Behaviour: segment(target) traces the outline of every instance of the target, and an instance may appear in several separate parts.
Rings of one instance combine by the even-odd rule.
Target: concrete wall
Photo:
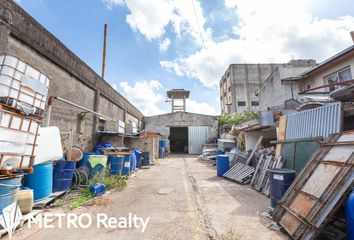
[[[291,82],[287,81],[282,82],[282,79],[284,79],[297,76],[308,69],[310,67],[301,67],[281,66],[274,70],[270,76],[262,83],[259,93],[260,109],[262,111],[266,111],[268,108],[272,109],[281,108],[284,106],[286,100],[292,99]],[[293,81],[292,84],[293,91],[293,95],[294,99],[298,99],[298,93],[300,90],[298,81]]]
[[[214,116],[212,116],[192,113],[182,112],[174,112],[176,113],[171,113],[153,116],[144,118],[145,126],[145,130],[155,132],[162,134],[162,138],[167,139],[170,133],[169,127],[176,127],[199,126],[208,126],[212,127],[212,135],[216,137],[217,131],[217,118]]]
[[[345,59],[341,59],[336,61],[331,64],[328,64],[326,67],[322,68],[309,76],[308,78],[303,81],[301,81],[300,87],[300,91],[304,91],[304,90],[316,87],[327,84],[329,83],[325,81],[325,77],[329,75],[345,68],[350,67],[352,75],[352,78],[354,78],[354,52],[349,55]],[[326,91],[325,87],[324,89],[320,89],[316,91]]]
[[[6,0],[0,0],[0,53],[5,53],[13,55],[28,63],[50,77],[50,83],[48,96],[58,96],[90,109],[101,113],[116,120],[134,121],[140,125],[144,115],[133,105],[117,92],[85,63],[80,59],[22,9],[12,1]],[[76,137],[76,145],[88,149],[96,137],[97,119],[90,114],[85,114],[83,119],[77,115],[82,111],[55,101],[51,118],[51,125],[55,125],[59,127],[63,135],[64,143],[64,147],[67,132],[72,129],[79,133]]]
[[[227,104],[231,104],[229,108],[231,114],[238,113],[242,112],[246,110],[258,111],[260,106],[252,106],[252,102],[258,102],[259,100],[255,94],[257,90],[260,86],[262,82],[267,78],[276,67],[283,64],[231,64],[226,71],[224,75],[220,81],[220,93],[221,109],[222,113],[226,113],[228,111]],[[246,106],[238,106],[238,102],[242,102],[240,101],[246,102]]]
[[[269,128],[269,129],[254,131],[245,132],[245,143],[246,151],[253,150],[253,149],[261,136],[263,136],[263,140],[261,145],[264,147],[269,147],[269,142],[272,140],[276,140],[277,136],[276,134],[276,130],[274,129]]]

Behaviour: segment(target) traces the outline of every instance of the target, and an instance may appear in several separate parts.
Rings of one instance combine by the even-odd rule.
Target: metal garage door
[[[209,126],[189,126],[188,129],[188,150],[189,154],[201,154],[203,145],[211,138],[211,127]]]

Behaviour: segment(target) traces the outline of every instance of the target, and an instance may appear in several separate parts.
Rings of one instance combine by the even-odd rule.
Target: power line
[[[203,48],[205,48],[205,40],[203,34],[203,29],[201,27],[197,13],[194,2],[194,0],[191,0],[194,12],[196,19],[197,24],[200,32],[201,38],[203,44]]]

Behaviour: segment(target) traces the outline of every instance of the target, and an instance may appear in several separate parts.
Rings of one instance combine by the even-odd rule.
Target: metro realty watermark
[[[37,225],[41,228],[47,229],[64,228],[79,228],[86,229],[91,227],[111,229],[140,229],[141,232],[145,232],[149,221],[150,217],[145,218],[140,217],[135,214],[130,213],[125,217],[110,217],[105,213],[97,213],[95,217],[88,213],[83,213],[79,214],[73,213],[58,213],[44,212],[46,213],[41,213],[35,216],[30,217],[27,224],[30,229],[33,225]]]

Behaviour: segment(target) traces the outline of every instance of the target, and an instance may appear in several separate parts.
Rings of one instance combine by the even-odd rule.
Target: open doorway
[[[170,142],[170,148],[172,153],[188,153],[188,127],[170,127],[170,134],[169,138]]]

